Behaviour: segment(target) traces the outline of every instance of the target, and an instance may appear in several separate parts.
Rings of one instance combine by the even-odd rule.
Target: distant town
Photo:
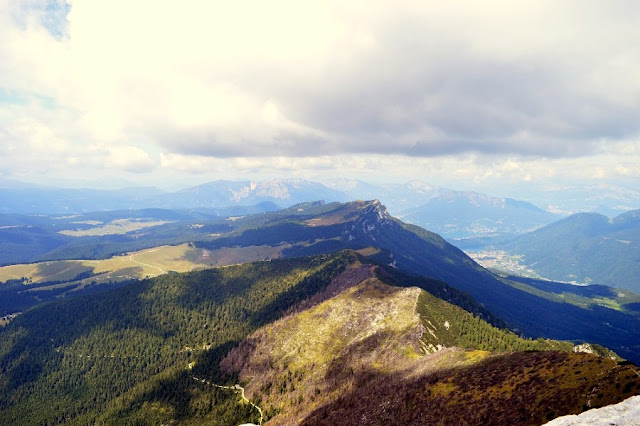
[[[483,267],[499,272],[519,275],[532,278],[543,278],[534,271],[521,264],[522,256],[518,255],[512,255],[500,250],[485,250],[487,251],[469,252],[465,253]]]

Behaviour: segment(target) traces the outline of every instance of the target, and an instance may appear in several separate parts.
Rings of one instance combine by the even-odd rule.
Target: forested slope
[[[19,316],[0,333],[0,424],[36,424],[69,421],[81,424],[145,421],[160,423],[173,419],[217,419],[217,424],[229,424],[241,419],[256,419],[249,407],[239,414],[236,394],[205,387],[190,378],[193,373],[216,378],[217,361],[230,347],[255,329],[276,319],[291,307],[321,290],[354,259],[354,254],[346,254],[248,264],[182,274],[169,274],[105,293],[51,303],[29,311]],[[221,410],[220,405],[211,401],[230,399],[229,410]],[[186,369],[192,362],[193,370]]]

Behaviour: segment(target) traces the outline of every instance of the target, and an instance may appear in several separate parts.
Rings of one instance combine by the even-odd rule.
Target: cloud
[[[108,166],[130,172],[139,173],[144,173],[154,169],[156,166],[156,162],[151,158],[147,152],[135,146],[112,146],[106,149],[105,161]]]
[[[522,179],[535,180],[544,162],[565,168],[564,159],[618,154],[623,145],[634,147],[640,136],[640,52],[636,45],[640,32],[636,21],[640,8],[637,2],[526,1],[398,2],[197,1],[174,2],[73,0],[49,2],[0,0],[0,110],[2,165],[11,168],[19,156],[30,155],[22,170],[56,168],[46,159],[56,158],[60,164],[134,172],[208,170],[206,164],[249,171],[298,173],[342,166],[358,174],[385,163],[398,176],[408,175],[393,164],[428,163],[432,170],[458,173],[477,180],[510,176],[517,171],[501,170],[497,163],[510,161],[537,166],[522,172]],[[633,175],[634,168],[623,165],[617,169],[605,166],[599,175]],[[632,164],[640,153],[635,147],[627,159]],[[437,168],[444,162],[450,169]]]

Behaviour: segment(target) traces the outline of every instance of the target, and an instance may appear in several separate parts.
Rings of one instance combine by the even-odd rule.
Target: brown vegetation
[[[371,371],[359,378],[359,384],[353,391],[330,404],[319,408],[304,420],[303,424],[384,425],[489,424],[495,425],[540,424],[561,415],[580,413],[587,409],[611,404],[640,393],[640,376],[635,366],[628,364],[619,364],[612,360],[600,358],[595,355],[548,351],[544,352],[520,352],[492,357],[476,365],[432,373],[416,379],[406,380],[393,375],[382,374]]]

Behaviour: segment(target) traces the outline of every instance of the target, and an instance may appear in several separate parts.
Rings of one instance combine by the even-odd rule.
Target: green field
[[[188,244],[175,246],[162,246],[101,260],[67,260],[15,265],[0,267],[0,282],[5,283],[10,280],[24,280],[24,284],[34,285],[33,290],[39,290],[38,283],[60,282],[60,284],[46,287],[49,289],[54,289],[66,286],[82,284],[121,281],[133,278],[154,277],[170,271],[184,272],[211,267],[242,263],[281,257],[282,252],[288,245],[274,247],[265,245],[257,246],[222,248],[213,250],[193,247]]]
[[[91,225],[92,227],[88,229],[80,229],[59,231],[60,234],[76,237],[91,236],[98,236],[124,234],[149,227],[167,224],[173,222],[160,220],[152,221],[145,221],[129,218],[125,218],[121,219],[117,219],[105,224],[99,221],[85,221],[71,222],[77,224]]]

